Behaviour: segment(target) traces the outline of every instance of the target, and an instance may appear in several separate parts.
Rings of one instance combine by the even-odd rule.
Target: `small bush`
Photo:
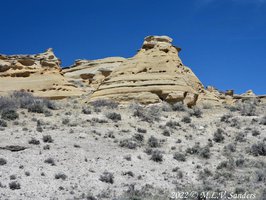
[[[221,122],[230,123],[231,119],[233,116],[230,114],[225,114],[227,115],[223,115],[220,120]]]
[[[121,115],[120,114],[115,112],[110,112],[112,113],[107,113],[106,116],[107,118],[112,120],[113,121],[120,121],[121,119]]]
[[[94,118],[92,118],[92,122],[99,123],[108,123],[108,121],[104,119]]]
[[[232,143],[229,144],[225,146],[224,145],[224,150],[227,151],[232,152],[236,152],[236,145]]]
[[[82,113],[85,114],[91,114],[91,112],[90,108],[86,107],[83,107],[82,109]]]
[[[163,156],[162,152],[156,149],[157,150],[152,151],[151,157],[151,161],[152,160],[156,162],[162,162],[163,160]]]
[[[55,162],[53,158],[49,158],[44,161],[44,162],[53,166],[55,166]]]
[[[21,188],[20,185],[21,184],[15,181],[9,183],[9,188],[12,190],[17,190]]]
[[[10,180],[15,180],[17,178],[16,175],[10,175]]]
[[[18,118],[19,118],[19,116],[17,112],[15,110],[11,109],[7,109],[3,111],[2,110],[1,117],[2,119],[7,120],[14,120]]]
[[[146,148],[144,151],[147,155],[151,155],[153,151],[153,149],[151,148]]]
[[[129,149],[136,149],[138,145],[133,139],[125,139],[121,141],[120,140],[120,145],[121,147],[125,147]]]
[[[260,124],[265,125],[266,125],[266,114],[265,116],[261,118]]]
[[[48,143],[53,143],[53,140],[51,136],[49,135],[44,135],[42,139],[43,139],[43,142]]]
[[[191,110],[189,111],[191,112],[189,112],[191,116],[194,116],[198,118],[201,118],[203,113],[200,108],[196,107],[192,107],[194,108]]]
[[[141,134],[135,134],[133,137],[134,139],[140,142],[143,142],[144,138],[145,137]]]
[[[100,177],[99,181],[100,179],[100,181],[112,184],[114,183],[114,178],[113,173],[112,173],[105,171]]]
[[[53,101],[46,99],[42,99],[42,101],[45,107],[52,110],[57,110],[58,108],[54,101]]]
[[[186,107],[182,102],[178,102],[172,105],[172,110],[175,111],[186,111]]]
[[[192,120],[191,119],[189,116],[184,116],[181,121],[185,123],[191,123]]]
[[[220,143],[224,141],[224,135],[223,137],[224,131],[222,129],[218,128],[216,132],[214,134],[213,140],[218,143]]]
[[[261,134],[260,131],[256,130],[253,130],[252,132],[252,136],[256,137],[257,136]]]
[[[29,144],[38,145],[40,144],[40,141],[34,138],[30,138],[32,139],[28,141],[30,142],[28,142]]]
[[[114,109],[118,107],[118,103],[115,102],[111,100],[103,99],[98,99],[100,100],[96,100],[92,102],[91,101],[91,105],[96,108],[102,107],[106,107],[110,109]]]
[[[196,144],[192,147],[190,147],[186,149],[186,153],[193,154],[195,154],[202,158],[208,159],[209,157],[210,159],[210,150],[209,146],[201,147],[200,146],[198,143]]]
[[[235,164],[233,160],[234,159],[228,159],[230,160],[223,161],[218,164],[217,168],[218,170],[222,169],[233,170],[235,166]]]
[[[241,104],[240,103],[239,108],[240,112],[242,116],[255,116],[257,115],[256,110],[256,104],[253,102],[245,102]]]
[[[0,119],[0,127],[7,127],[7,123],[3,120]]]
[[[170,135],[170,131],[168,130],[164,130],[162,134],[163,135],[167,137],[171,136]]]
[[[157,148],[160,147],[160,143],[159,143],[158,139],[153,136],[152,136],[148,139],[148,143],[149,147],[153,148]]]
[[[209,159],[211,154],[210,153],[210,148],[207,146],[200,148],[198,152],[198,155],[202,158]]]
[[[2,158],[0,158],[0,166],[2,166],[6,164],[7,164],[7,163],[6,159]]]
[[[236,138],[235,136],[235,141],[240,142],[245,142],[246,140],[246,134],[244,133],[237,133]]]
[[[36,98],[31,94],[26,92],[20,91],[14,91],[11,96],[12,99],[17,99],[18,103],[20,108],[28,108],[28,106],[33,104]]]
[[[27,106],[28,108],[28,112],[39,113],[44,113],[45,111],[45,106],[42,101],[33,101],[35,102]]]
[[[147,130],[145,129],[139,128],[136,130],[140,133],[147,133]]]
[[[170,120],[171,121],[169,121],[164,125],[173,129],[175,129],[176,127],[180,127],[181,126],[178,122]]]
[[[236,166],[238,167],[242,167],[244,165],[245,159],[241,158],[239,160],[238,158],[235,162]]]
[[[37,125],[36,130],[38,132],[43,132],[43,127],[42,129],[41,125]]]
[[[125,177],[127,175],[133,177],[134,177],[134,173],[131,171],[127,171],[122,173]]]
[[[260,156],[258,155],[265,156],[266,156],[266,146],[265,142],[260,142],[256,144],[253,144],[250,149],[250,153],[254,156]]]
[[[30,176],[30,172],[28,171],[26,171],[25,174],[26,176]]]
[[[56,174],[55,175],[55,179],[60,179],[65,180],[67,177],[67,175],[63,174],[65,173],[60,172]]]
[[[184,162],[186,161],[186,157],[185,154],[179,152],[175,152],[177,153],[174,153],[173,158],[176,160]]]
[[[160,108],[157,106],[152,106],[148,108],[144,109],[145,108],[139,105],[135,105],[130,107],[134,108],[133,109],[133,116],[136,117],[137,117],[143,121],[145,121],[151,123],[155,121],[159,121],[160,120],[161,112]]]
[[[5,110],[9,110],[16,109],[18,106],[16,100],[12,98],[8,97],[0,96],[0,112],[4,111]]]
[[[67,118],[66,118],[62,120],[62,124],[65,125],[69,124],[70,120]]]
[[[255,181],[258,182],[266,183],[266,169],[262,169],[264,170],[257,170],[255,173]]]

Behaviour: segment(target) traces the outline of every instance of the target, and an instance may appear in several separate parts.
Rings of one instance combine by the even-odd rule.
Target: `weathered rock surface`
[[[188,67],[184,66],[178,55],[181,49],[172,45],[172,39],[166,36],[150,36],[146,37],[142,47],[135,56],[122,62],[120,66],[114,68],[113,72],[109,75],[92,95],[90,101],[102,98],[109,98],[113,100],[121,102],[136,101],[143,103],[156,103],[163,100],[171,103],[181,101],[185,102],[189,106],[193,106],[198,99],[210,99],[210,97],[217,101],[216,97],[206,91],[200,81],[192,71]]]
[[[60,61],[53,53],[52,49],[49,49],[45,52],[40,54],[32,55],[16,55],[10,56],[4,55],[0,55],[0,95],[4,94],[11,91],[18,90],[22,90],[30,92],[37,96],[50,98],[55,99],[71,96],[81,95],[83,92],[78,88],[68,82],[64,77],[61,72]]]
[[[70,81],[73,82],[79,81],[83,83],[93,91],[99,87],[99,86],[107,76],[109,76],[113,69],[117,67],[127,59],[120,57],[109,57],[107,58],[95,60],[77,60],[74,65],[73,65],[68,68],[63,69],[64,76]]]

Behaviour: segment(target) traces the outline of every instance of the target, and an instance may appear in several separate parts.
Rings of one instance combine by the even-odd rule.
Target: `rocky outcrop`
[[[71,82],[75,82],[79,81],[83,83],[93,91],[99,87],[99,86],[104,80],[114,69],[115,68],[122,64],[126,59],[121,57],[110,57],[106,58],[97,60],[77,60],[74,65],[73,65],[68,68],[63,69],[63,73],[66,78]]]
[[[61,61],[54,55],[52,49],[49,49],[45,52],[40,54],[32,55],[14,55],[10,56],[4,55],[0,55],[0,95],[16,90],[22,90],[33,93],[34,95],[54,99],[64,98],[64,97],[80,95],[83,93],[80,89],[71,84],[66,80],[62,74],[60,65]]]
[[[120,66],[116,67],[109,76],[105,78],[103,82],[99,87],[92,95],[90,101],[103,98],[108,98],[120,102],[137,101],[144,104],[151,103],[156,103],[162,101],[166,101],[172,103],[182,101],[189,106],[194,106],[199,99],[208,98],[210,96],[216,100],[217,99],[207,92],[200,81],[189,67],[184,66],[178,55],[181,49],[172,45],[172,39],[166,36],[149,36],[145,38],[142,47],[135,56],[122,62]]]

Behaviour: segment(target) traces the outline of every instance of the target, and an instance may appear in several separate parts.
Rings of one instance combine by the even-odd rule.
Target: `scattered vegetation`
[[[256,112],[257,102],[253,100],[249,100],[251,101],[244,102],[239,104],[238,107],[239,110],[241,115],[244,116],[256,116],[257,114]]]
[[[47,158],[47,160],[46,158],[44,162],[53,166],[55,166],[55,162],[53,158]]]
[[[147,130],[142,128],[137,128],[137,131],[140,133],[147,133]]]
[[[17,110],[10,109],[6,109],[4,110],[3,110],[1,114],[1,118],[4,120],[8,120],[12,121],[19,118],[19,116],[17,112],[15,111]]]
[[[13,181],[9,183],[9,188],[12,190],[16,190],[21,189],[20,183],[16,182],[17,181]]]
[[[134,139],[130,138],[131,139],[125,139],[121,141],[120,142],[120,146],[123,147],[130,149],[136,149],[138,145],[136,141]]]
[[[44,141],[42,142],[49,143],[53,143],[53,140],[51,136],[49,135],[44,135],[42,139]]]
[[[103,182],[109,183],[112,184],[114,183],[114,178],[113,173],[111,173],[107,171],[105,171],[105,173],[104,171],[102,175],[101,175],[99,180]]]
[[[85,114],[89,115],[90,114],[92,113],[90,109],[91,108],[85,107],[82,108],[82,113]]]
[[[197,107],[193,107],[189,112],[190,116],[194,116],[198,118],[201,118],[203,113],[201,109]]]
[[[185,123],[191,123],[192,120],[191,119],[189,116],[184,116],[181,121]]]
[[[156,149],[157,150],[152,151],[151,156],[151,160],[155,161],[156,162],[162,162],[163,160],[163,156],[162,151],[160,151]]]
[[[91,105],[95,108],[98,108],[105,107],[109,109],[114,109],[118,107],[118,103],[115,102],[110,100],[104,99],[98,99],[100,100],[96,100],[92,102],[91,101]]]
[[[182,111],[182,112],[187,110],[186,106],[181,102],[178,102],[172,105],[172,110],[175,111]]]
[[[130,106],[133,111],[133,116],[136,117],[137,117],[143,121],[145,121],[151,123],[155,121],[159,121],[160,120],[161,112],[160,108],[157,106],[152,106],[144,108],[144,107],[137,104],[134,104]]]
[[[5,121],[0,119],[0,127],[7,127],[7,122],[5,122]]]
[[[148,140],[148,146],[152,148],[156,148],[160,147],[160,143],[158,139],[153,136],[151,136]]]
[[[266,115],[262,117],[260,123],[260,124],[265,125],[266,125]]]
[[[121,119],[121,115],[119,113],[113,112],[109,112],[111,113],[107,113],[106,116],[107,118],[112,120],[113,121],[120,121]]]
[[[6,164],[7,164],[7,163],[6,159],[2,158],[0,158],[0,166],[2,166]]]
[[[220,128],[218,128],[216,132],[214,134],[213,140],[218,143],[219,143],[223,142],[225,138],[224,137],[223,135],[225,134],[224,130],[223,130]]]
[[[175,152],[177,153],[174,153],[173,157],[175,160],[185,162],[186,160],[186,158],[185,154],[179,152]]]
[[[198,156],[201,158],[209,159],[210,157],[210,150],[209,146],[201,147],[200,147],[199,143],[197,143],[192,147],[190,149],[190,147],[186,149],[186,153],[194,155],[193,154],[199,155]]]
[[[30,138],[32,139],[28,141],[30,142],[28,142],[29,144],[38,145],[40,144],[40,141],[34,138]]]
[[[60,173],[55,174],[55,179],[59,179],[66,180],[67,176],[68,175],[66,175],[62,172],[58,172]]]
[[[257,144],[253,144],[250,149],[250,153],[254,156],[260,156],[258,155],[262,156],[266,156],[266,143],[264,142],[258,142]]]

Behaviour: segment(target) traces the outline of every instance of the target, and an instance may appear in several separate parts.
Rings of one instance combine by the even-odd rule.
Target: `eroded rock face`
[[[104,79],[103,83],[99,87],[92,95],[90,101],[102,98],[108,98],[120,102],[137,101],[141,103],[156,103],[162,101],[166,101],[172,103],[180,101],[184,102],[189,106],[195,105],[198,99],[205,95],[205,91],[203,86],[199,79],[195,75],[188,67],[184,66],[178,55],[181,49],[172,45],[172,39],[166,36],[147,36],[145,39],[141,49],[139,51],[135,56],[122,62],[120,66],[116,67],[110,75]]]
[[[70,68],[63,69],[64,76],[70,81],[80,81],[86,84],[87,88],[88,86],[93,91],[99,87],[99,86],[104,80],[107,76],[109,76],[114,69],[115,68],[122,64],[126,59],[121,57],[110,57],[106,58],[97,60],[77,60],[73,66],[69,67]]]
[[[83,92],[79,89],[75,87],[66,80],[62,74],[60,65],[61,61],[54,55],[52,49],[49,49],[45,52],[40,54],[32,55],[14,55],[10,56],[4,55],[0,55],[0,95],[9,92],[16,90],[23,90],[32,93],[37,96],[50,98],[55,99],[62,98],[70,96],[81,95]]]

